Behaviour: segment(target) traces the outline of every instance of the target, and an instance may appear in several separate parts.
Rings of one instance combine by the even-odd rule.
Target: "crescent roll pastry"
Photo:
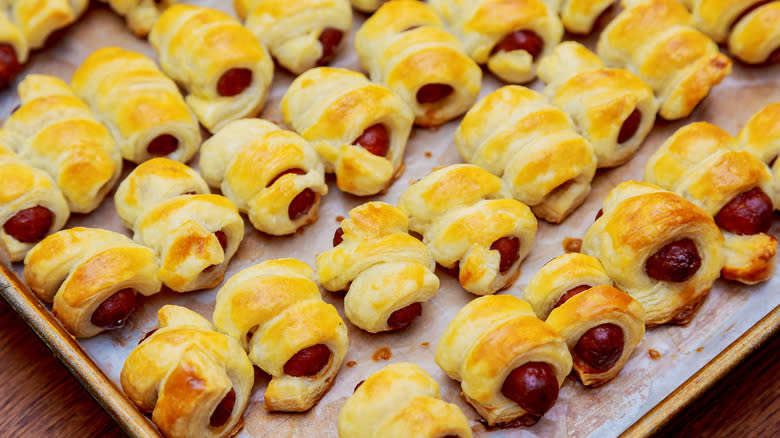
[[[566,30],[573,33],[580,34],[589,34],[593,29],[600,16],[616,3],[616,0],[563,0],[560,10],[561,19]]]
[[[641,303],[646,313],[646,325],[653,326],[666,323],[687,324],[706,297],[724,265],[723,238],[714,220],[707,212],[681,196],[649,184],[630,181],[620,184],[610,192],[603,204],[602,214],[587,231],[582,243],[582,252],[600,260],[605,270],[617,288],[629,294]]]
[[[767,233],[772,224],[774,208],[772,199],[771,172],[763,162],[747,151],[736,151],[735,139],[716,126],[705,122],[700,122],[684,126],[668,139],[648,160],[645,170],[645,181],[680,194],[713,216],[720,227],[725,239],[725,265],[721,272],[724,278],[752,284],[771,278],[776,265],[777,240]]]
[[[436,438],[445,437],[472,438],[472,432],[467,419],[460,409],[454,404],[444,402],[441,398],[439,386],[433,378],[420,367],[412,363],[396,363],[387,366],[371,375],[357,387],[353,395],[349,397],[339,413],[338,422],[338,433],[340,438]]]
[[[273,62],[267,51],[253,35],[230,16],[214,9],[190,5],[178,4],[166,9],[152,28],[148,39],[157,52],[162,70],[181,85],[188,93],[185,99],[202,124],[211,132],[219,129],[229,122],[244,117],[252,117],[258,114],[264,106],[273,75]]]
[[[146,37],[154,24],[158,19],[161,13],[167,8],[179,0],[100,0],[104,3],[107,3],[116,13],[124,17],[130,30],[138,37]]]
[[[572,118],[580,133],[592,144],[600,168],[618,166],[629,160],[641,145],[653,126],[658,108],[652,89],[630,71],[623,69],[607,69],[597,56],[579,43],[569,41],[558,45],[551,54],[540,61],[538,74],[541,80],[547,83],[544,93],[554,105],[564,110]]]
[[[492,295],[475,299],[461,309],[442,334],[435,353],[435,361],[450,378],[461,382],[462,395],[490,425],[533,425],[552,407],[557,399],[559,389],[572,369],[572,358],[563,337],[551,327],[537,318],[529,304],[511,295]]]
[[[266,261],[240,271],[227,281],[217,294],[214,316],[215,325],[222,332],[238,340],[248,354],[252,362],[272,377],[264,394],[266,408],[273,411],[302,412],[314,406],[331,387],[347,352],[348,342],[346,326],[333,305],[324,303],[317,286],[312,280],[312,269],[306,264],[293,258]]]
[[[514,198],[530,206],[538,217],[558,224],[583,202],[590,191],[590,183],[595,173],[597,161],[592,145],[576,132],[575,125],[567,114],[550,104],[544,96],[530,89],[519,86],[505,86],[488,95],[477,103],[466,115],[455,133],[455,142],[462,157],[468,162],[484,168],[503,179]]]
[[[199,168],[206,182],[212,187],[220,187],[223,194],[235,202],[241,212],[245,212],[256,229],[272,235],[284,235],[293,233],[300,227],[316,221],[320,196],[327,194],[327,186],[324,181],[323,166],[315,150],[302,138],[293,132],[281,129],[272,123],[261,119],[245,119],[232,122],[219,131],[202,145]]]
[[[328,64],[340,48],[345,35],[350,31],[352,24],[352,11],[348,0],[234,0],[234,5],[238,15],[244,21],[246,26],[270,52],[280,65],[296,75],[298,75],[311,68]]]
[[[96,208],[118,180],[122,166],[122,159],[109,131],[96,120],[86,104],[75,96],[70,88],[61,80],[53,76],[39,75],[29,75],[18,85],[21,105],[3,124],[4,131],[8,134],[7,138],[20,157],[33,166],[44,170],[52,176],[66,197],[71,212],[88,213]]]
[[[0,202],[0,249],[6,253],[10,262],[22,261],[27,253],[35,244],[46,236],[59,230],[64,226],[70,214],[67,203],[59,188],[46,172],[29,166],[23,162],[0,140]]]
[[[605,29],[600,36],[597,49],[599,55],[608,66],[630,69],[653,89],[660,102],[659,114],[665,119],[672,120],[683,118],[689,115],[696,105],[706,97],[710,89],[731,73],[732,63],[728,57],[720,53],[716,44],[705,35],[694,28],[694,19],[682,4],[674,0],[623,0],[624,9]]]
[[[409,217],[409,231],[423,235],[423,241],[431,250],[434,260],[458,276],[460,283],[467,291],[479,295],[491,294],[510,286],[519,274],[519,266],[533,245],[538,222],[526,205],[513,199],[501,179],[476,166],[460,164],[448,166],[435,171],[409,187],[399,198],[399,208]]]
[[[398,208],[381,202],[370,202],[356,207],[349,212],[349,217],[343,220],[333,239],[334,248],[317,256],[316,261],[319,281],[328,291],[341,291],[348,289],[344,301],[345,314],[352,323],[362,329],[374,333],[402,328],[412,323],[422,313],[422,304],[432,298],[438,290],[439,280],[433,272],[435,263],[428,248],[421,242],[408,234],[408,219]]]
[[[352,7],[361,12],[366,13],[371,13],[377,10],[381,5],[387,1],[393,1],[391,0],[351,0]]]
[[[355,36],[355,45],[360,61],[372,80],[387,87],[408,104],[415,116],[415,123],[422,126],[437,126],[463,114],[476,101],[481,85],[481,68],[467,56],[457,38],[445,31],[440,20],[429,6],[416,0],[400,0],[385,3],[364,23]]]
[[[135,163],[140,163],[156,156],[166,156],[177,161],[186,162],[195,154],[201,142],[200,129],[197,121],[188,108],[175,83],[161,72],[153,61],[140,54],[117,47],[106,47],[93,52],[74,73],[71,83],[76,94],[88,103],[100,121],[109,128],[118,146],[122,157]]]
[[[504,81],[512,83],[526,83],[536,78],[537,61],[552,52],[553,48],[560,42],[563,34],[563,27],[556,10],[560,0],[431,0],[430,5],[464,45],[466,53],[479,64],[486,64],[488,69]]]
[[[773,176],[771,193],[767,192],[773,199],[774,209],[780,209],[780,161],[776,159],[780,153],[780,101],[768,105],[752,116],[739,133],[737,137],[737,148],[748,151],[765,163],[771,168]]]
[[[206,438],[225,438],[235,435],[243,425],[242,415],[247,404],[254,382],[254,373],[252,365],[236,340],[215,331],[208,321],[196,313],[183,307],[167,305],[158,310],[159,328],[146,336],[131,353],[123,365],[120,376],[122,386],[126,394],[141,411],[150,413],[153,421],[166,437],[173,438],[201,437]]]
[[[155,158],[136,167],[120,185],[115,196],[115,205],[122,221],[133,229],[135,241],[153,248],[160,262],[160,268],[157,275],[164,284],[174,291],[185,292],[214,287],[221,282],[230,260],[237,250],[244,234],[244,224],[234,203],[223,196],[210,194],[206,183],[195,171],[180,163],[166,158]]]
[[[403,156],[414,118],[408,106],[384,86],[370,82],[362,74],[344,69],[322,67],[310,70],[298,77],[287,90],[282,101],[282,110],[286,122],[311,143],[323,159],[326,172],[336,173],[338,187],[343,191],[360,196],[374,195],[387,188],[403,170]]]
[[[157,264],[152,249],[137,244],[124,235],[107,230],[76,227],[56,232],[42,240],[28,252],[25,258],[23,276],[25,282],[42,301],[53,304],[53,313],[76,338],[89,338],[105,330],[121,327],[130,316],[136,306],[137,294],[148,296],[157,293],[161,286],[157,276]]]

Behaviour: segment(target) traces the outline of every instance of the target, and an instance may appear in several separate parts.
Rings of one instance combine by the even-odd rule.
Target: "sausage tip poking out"
[[[646,260],[645,267],[646,272],[650,277],[660,281],[683,282],[691,278],[698,270],[701,266],[701,259],[695,244],[691,239],[687,238],[667,244]]]
[[[232,97],[237,95],[247,89],[252,84],[253,74],[251,70],[246,68],[232,68],[224,73],[219,79],[217,85],[217,91],[220,96],[227,97]]]
[[[553,406],[557,399],[559,390],[558,382],[553,367],[544,362],[528,362],[513,370],[507,377],[500,391],[508,398],[512,400],[529,413],[535,415],[543,415]]]
[[[409,325],[421,315],[422,311],[422,303],[415,302],[392,313],[388,319],[387,322],[391,330],[397,330],[405,327]]]
[[[7,43],[2,43],[0,46],[0,88],[3,88],[9,85],[22,69],[21,63],[19,64],[16,52],[13,46]]]
[[[340,227],[335,231],[333,239],[333,246],[335,247],[342,243],[343,241],[343,236],[344,232],[342,228]]]
[[[52,226],[54,219],[53,213],[47,208],[40,206],[28,208],[18,212],[3,224],[4,232],[20,242],[27,243],[34,243],[44,238]]]
[[[96,326],[106,329],[111,329],[121,327],[136,307],[136,293],[134,289],[126,288],[115,293],[100,304],[91,317],[91,322]]]
[[[316,201],[316,195],[310,188],[306,188],[297,195],[290,203],[288,209],[288,216],[290,220],[295,220],[305,216],[309,212]]]
[[[169,134],[165,134],[158,136],[150,142],[147,148],[148,153],[152,155],[162,155],[160,156],[168,155],[172,153],[177,150],[179,142],[177,138]]]
[[[367,128],[352,144],[355,145],[359,145],[372,154],[378,156],[383,157],[387,154],[389,147],[389,135],[384,125],[380,124],[376,124]]]
[[[285,363],[284,368],[285,374],[295,377],[313,376],[319,373],[328,363],[330,359],[331,353],[330,349],[326,346],[322,344],[318,344],[299,351]]]
[[[534,61],[540,55],[544,48],[544,42],[540,36],[533,31],[525,30],[518,30],[508,35],[498,42],[491,51],[491,55],[501,51],[509,52],[517,50],[523,50],[530,54]]]
[[[322,47],[322,56],[316,61],[316,66],[323,66],[329,63],[336,53],[336,49],[341,42],[343,36],[343,32],[334,28],[326,27],[321,33],[318,38],[319,41]]]
[[[576,295],[587,290],[592,287],[588,285],[580,285],[565,292],[559,299],[553,308],[556,308],[562,305],[567,301]]]
[[[235,390],[232,387],[229,392],[222,399],[213,412],[210,418],[210,426],[213,428],[221,427],[230,419],[236,400]]]
[[[639,127],[641,121],[642,115],[638,109],[634,109],[634,111],[627,117],[622,125],[618,135],[617,142],[619,143],[623,143],[631,139],[637,131]]]
[[[769,64],[771,64],[780,63],[780,47],[779,47],[773,51],[769,56],[767,62]]]
[[[498,251],[500,254],[500,263],[499,270],[502,274],[508,271],[515,263],[519,258],[520,241],[517,237],[505,236],[494,241],[489,249]]]
[[[417,103],[424,104],[435,103],[446,98],[454,92],[454,90],[452,86],[445,84],[434,83],[430,84],[426,84],[419,89],[416,95]]]
[[[722,208],[715,216],[715,220],[718,225],[725,230],[740,235],[752,235],[768,231],[772,223],[774,207],[772,200],[759,188],[754,188],[737,196]]]
[[[612,368],[617,362],[623,353],[624,343],[624,332],[620,327],[614,324],[608,323],[591,328],[582,335],[575,346],[573,353],[587,365],[597,371],[604,372]]]

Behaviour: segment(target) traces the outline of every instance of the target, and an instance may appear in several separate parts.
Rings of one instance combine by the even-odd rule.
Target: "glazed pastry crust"
[[[435,438],[449,436],[456,436],[462,438],[472,438],[472,433],[465,415],[456,405],[444,402],[441,398],[439,387],[435,380],[417,365],[410,363],[395,363],[387,366],[367,378],[347,401],[339,413],[338,422],[338,433],[341,438],[371,438],[375,437],[398,438],[409,437],[412,430],[415,437]]]
[[[208,8],[182,4],[172,6],[165,11],[153,27],[149,36],[149,41],[157,52],[162,70],[187,90],[188,94],[185,99],[202,124],[211,132],[218,130],[231,121],[244,117],[252,117],[258,114],[264,105],[273,76],[273,62],[267,51],[249,31],[227,14]],[[217,85],[223,74],[236,68],[252,70],[252,84],[238,95],[230,97],[220,96],[217,91]]]
[[[371,80],[387,87],[408,104],[415,116],[415,123],[422,126],[437,126],[463,114],[476,101],[481,85],[481,68],[466,55],[457,39],[442,28],[442,24],[431,8],[421,2],[410,0],[400,0],[386,3],[364,23],[355,36],[355,46],[362,65],[369,73]],[[427,84],[445,84],[453,87],[453,92],[442,100],[431,103],[419,103],[416,96],[419,89]]]
[[[66,27],[75,22],[84,12],[88,6],[89,0],[5,0],[6,7],[10,7],[10,15],[19,28],[30,49],[37,49],[43,47],[48,37],[55,31]]]
[[[384,86],[370,82],[363,74],[343,69],[321,67],[310,70],[295,79],[282,99],[282,112],[286,122],[312,144],[324,161],[326,172],[336,173],[338,187],[343,191],[360,196],[374,195],[386,189],[399,175],[403,168],[403,157],[414,117],[407,105]],[[378,124],[383,125],[389,134],[389,147],[385,156],[379,157],[353,142],[368,128]]]
[[[175,83],[160,72],[155,63],[143,55],[116,47],[106,47],[93,52],[74,73],[71,83],[75,93],[87,102],[98,118],[111,132],[119,148],[122,157],[135,163],[140,163],[154,157],[147,150],[149,143],[159,136],[167,134],[177,138],[178,144],[176,150],[166,156],[174,160],[186,162],[196,153],[201,141],[200,128],[196,119],[187,106]]]
[[[578,134],[573,122],[567,114],[550,104],[544,96],[530,89],[519,86],[505,86],[488,95],[477,103],[466,115],[455,133],[455,142],[462,157],[466,161],[484,168],[505,180],[514,198],[530,206],[536,215],[552,223],[559,223],[583,202],[590,190],[590,182],[594,176],[597,162],[593,149],[589,142]]]
[[[771,192],[766,192],[773,200],[775,209],[780,209],[780,160],[775,159],[780,153],[780,101],[766,106],[751,117],[739,133],[737,137],[737,149],[746,150],[771,167],[772,173]]]
[[[291,234],[299,228],[316,220],[319,198],[327,193],[327,186],[324,181],[324,169],[316,152],[305,139],[292,132],[280,129],[272,123],[261,119],[244,119],[230,123],[204,143],[201,150],[199,168],[206,182],[212,187],[220,187],[223,194],[236,203],[239,211],[247,213],[254,227],[263,232],[274,235]],[[306,188],[315,192],[315,201],[307,213],[292,221],[287,213],[291,201]],[[304,171],[303,175],[287,174],[273,181],[276,176],[289,169],[300,169]]]
[[[563,0],[560,13],[563,24],[567,31],[579,34],[590,34],[598,18],[610,7],[617,2],[615,0]]]
[[[195,437],[222,438],[234,435],[242,425],[242,415],[254,384],[254,373],[252,365],[237,341],[216,331],[206,319],[183,307],[167,305],[158,311],[159,328],[135,348],[125,362],[120,375],[121,383],[125,392],[141,411],[151,414],[152,419],[166,437],[175,438]],[[219,428],[210,428],[210,418],[219,403],[232,389],[235,393],[235,403],[229,420]]]
[[[477,298],[460,310],[441,336],[435,355],[436,363],[453,379],[461,382],[462,395],[491,426],[508,423],[527,413],[523,408],[503,395],[501,389],[505,380],[512,370],[528,362],[545,362],[553,368],[560,387],[572,368],[572,358],[561,335],[536,317],[530,305],[512,295],[495,295]]]
[[[94,336],[105,330],[91,323],[92,314],[105,300],[122,289],[131,288],[143,295],[148,296],[159,292],[161,284],[157,278],[157,263],[152,250],[137,244],[123,235],[111,231],[78,227],[57,232],[44,239],[29,251],[24,261],[25,268],[23,274],[25,282],[40,299],[48,303],[53,303],[53,313],[74,336],[85,339]]]
[[[213,317],[218,330],[238,340],[249,353],[250,360],[261,369],[272,376],[264,395],[266,408],[272,411],[303,412],[314,406],[332,385],[347,351],[348,342],[346,326],[333,306],[322,301],[318,287],[312,280],[312,270],[307,264],[294,259],[280,259],[267,261],[242,270],[227,281],[218,293]],[[284,373],[285,364],[299,351],[320,344],[325,345],[332,352],[328,364],[314,376],[295,377]]]
[[[10,45],[14,50],[18,63],[23,64],[28,60],[30,48],[27,40],[23,34],[21,27],[14,22],[9,10],[0,9],[0,43]]]
[[[108,5],[118,14],[125,17],[128,26],[133,33],[139,37],[146,37],[162,12],[167,8],[179,0],[100,0]]]
[[[677,194],[662,190],[654,185],[631,181],[622,183],[612,190],[605,200],[602,208],[603,214],[587,231],[583,240],[582,253],[598,258],[617,288],[629,294],[641,303],[646,313],[646,325],[653,326],[670,322],[680,324],[687,323],[706,297],[724,265],[723,237],[711,216],[694,204]],[[648,276],[645,271],[645,261],[665,245],[686,238],[691,239],[696,245],[701,261],[701,266],[692,277],[683,282],[658,281]]]

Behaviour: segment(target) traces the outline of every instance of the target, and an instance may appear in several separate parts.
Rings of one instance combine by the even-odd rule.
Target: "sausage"
[[[602,215],[603,217],[603,209],[599,209],[595,217],[594,221],[598,220]]]
[[[343,241],[343,236],[344,232],[342,228],[340,227],[339,227],[334,234],[333,241],[333,246],[335,247],[342,243]]]
[[[358,383],[355,387],[353,391],[353,393],[356,392],[359,387],[365,382],[365,379],[358,382]]]
[[[537,415],[542,415],[550,409],[557,400],[559,389],[558,382],[552,366],[544,362],[528,362],[513,370],[507,377],[502,386],[502,394],[515,402],[530,414]]]
[[[7,43],[2,43],[0,46],[0,88],[3,88],[9,85],[22,69],[22,65],[19,63],[17,54],[13,46]]]
[[[292,168],[294,169],[289,169],[282,172],[277,175],[268,183],[266,187],[270,187],[272,185],[279,179],[283,176],[289,174],[301,175],[305,175],[306,173],[303,169],[297,168]]]
[[[139,340],[138,345],[139,345],[148,338],[155,333],[158,329],[159,328],[156,328],[149,331]]]
[[[591,288],[591,285],[580,285],[565,292],[559,299],[553,308],[557,308],[574,296]]]
[[[367,128],[352,144],[355,145],[359,145],[372,154],[377,156],[384,157],[387,153],[389,149],[389,134],[385,126],[381,124],[376,124]]]
[[[227,97],[237,96],[251,85],[253,78],[253,74],[251,70],[246,68],[233,68],[223,73],[219,79],[217,85],[217,92],[220,96]]]
[[[634,109],[634,110],[625,120],[622,125],[618,135],[617,142],[619,143],[623,143],[631,139],[637,131],[639,127],[641,121],[642,115],[638,109]]]
[[[323,66],[329,63],[335,54],[337,48],[343,37],[343,32],[334,28],[326,27],[319,35],[318,39],[322,47],[322,56],[316,61],[316,66]]]
[[[33,207],[21,210],[5,222],[3,226],[4,232],[20,242],[27,243],[34,243],[44,238],[52,226],[54,219],[53,213],[47,208],[40,206]]]
[[[509,34],[497,43],[493,48],[491,52],[491,55],[501,51],[509,52],[517,50],[521,50],[525,51],[531,55],[534,61],[540,55],[544,48],[544,41],[539,35],[532,31],[528,30],[519,30]]]
[[[232,387],[229,391],[216,407],[210,418],[210,426],[213,428],[217,428],[223,426],[230,418],[233,411],[236,400],[236,395],[234,390]]]
[[[428,84],[423,86],[417,91],[416,96],[417,101],[422,104],[434,103],[444,99],[454,92],[454,90],[452,86],[446,84],[436,83]]]
[[[441,265],[439,265],[441,268],[449,274],[455,277],[459,277],[460,268],[459,265],[459,261],[456,261],[456,262],[453,266],[448,268]]]
[[[393,312],[388,319],[387,322],[391,330],[397,330],[405,327],[409,325],[422,314],[422,303],[416,302]]]
[[[108,298],[99,305],[92,315],[91,322],[96,326],[106,329],[111,329],[121,327],[136,307],[136,291],[130,288],[126,288],[119,291]]]
[[[492,243],[490,249],[498,251],[500,255],[500,260],[499,271],[503,274],[511,268],[519,258],[520,240],[516,237],[506,236],[501,238],[500,238]]]
[[[319,373],[328,363],[330,359],[331,353],[330,349],[326,346],[322,344],[318,344],[299,351],[285,363],[284,368],[285,374],[295,377],[313,376]]]
[[[609,323],[596,326],[590,329],[583,334],[578,341],[573,351],[573,353],[587,365],[597,371],[604,372],[612,368],[622,355],[624,344],[624,332],[619,326]]]
[[[306,188],[293,199],[289,205],[288,210],[288,215],[291,220],[295,220],[306,215],[310,210],[316,201],[316,195],[310,188]]]
[[[681,282],[685,281],[692,277],[701,266],[701,259],[695,244],[691,239],[687,238],[667,244],[646,260],[645,270],[648,275],[653,278],[660,281]]]
[[[780,47],[779,47],[771,53],[768,58],[767,63],[769,64],[780,63]]]
[[[715,216],[715,220],[718,225],[725,230],[740,235],[752,235],[760,233],[766,233],[772,225],[774,206],[771,198],[759,188],[756,188],[742,193],[733,199],[720,210]]]
[[[147,147],[147,152],[152,155],[162,155],[160,156],[168,155],[177,150],[179,142],[177,138],[169,134],[163,134],[158,136],[149,143]]]
[[[214,234],[218,240],[219,244],[225,252],[227,245],[227,237],[225,233],[221,230],[217,230]],[[211,265],[203,270],[202,272],[207,273],[213,270],[217,265]]]

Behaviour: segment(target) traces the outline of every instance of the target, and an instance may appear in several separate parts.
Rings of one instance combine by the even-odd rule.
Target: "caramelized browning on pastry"
[[[660,281],[683,282],[691,278],[701,266],[701,258],[694,242],[691,239],[688,238],[670,243],[664,246],[647,259],[645,266],[645,270],[649,276]]]
[[[54,220],[54,214],[48,209],[42,206],[35,206],[20,211],[7,220],[3,226],[3,230],[9,235],[20,242],[29,243],[34,243],[46,236],[52,225]]]
[[[757,187],[745,192],[741,193],[722,208],[715,216],[716,223],[725,230],[739,235],[752,235],[760,233],[767,233],[772,225],[774,207],[771,198],[759,188]]]
[[[318,344],[299,351],[285,363],[284,368],[285,374],[295,377],[314,376],[318,374],[328,363],[332,354],[329,348],[322,344]]]
[[[502,386],[501,391],[506,397],[514,401],[529,413],[540,416],[547,412],[556,402],[559,390],[558,382],[553,368],[545,362],[527,362],[514,370],[508,375]]]
[[[580,359],[587,365],[598,372],[603,372],[608,370],[614,366],[620,358],[623,352],[624,344],[624,332],[619,326],[609,323],[605,323],[592,328],[585,332],[580,338],[573,351],[574,360]]]
[[[91,317],[91,322],[96,326],[105,329],[111,329],[121,327],[136,307],[136,291],[130,288],[126,288],[119,291],[112,295],[100,304]]]

